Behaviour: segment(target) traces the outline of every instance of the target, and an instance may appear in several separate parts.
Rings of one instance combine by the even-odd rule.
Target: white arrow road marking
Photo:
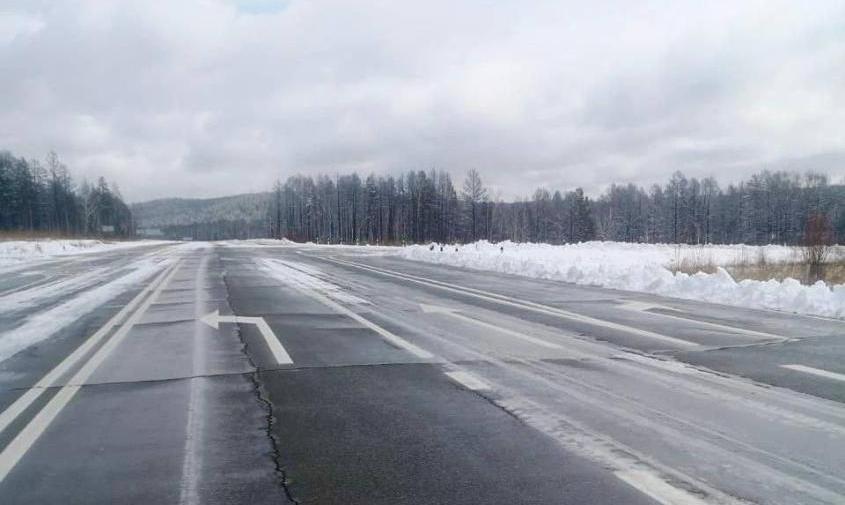
[[[446,314],[456,319],[480,326],[504,334],[523,340],[530,343],[548,348],[557,349],[562,349],[562,346],[528,335],[492,324],[470,317],[464,315],[451,308],[425,304],[420,304],[421,310],[425,313],[429,313]]]
[[[696,324],[721,330],[732,333],[740,333],[768,340],[772,339],[777,340],[788,340],[788,338],[783,336],[769,333],[716,323],[709,322],[682,316],[683,312],[674,308],[652,303],[637,301],[627,301],[619,306],[624,309],[641,312],[645,312],[650,315],[678,320],[685,322],[691,322]],[[660,312],[650,312],[651,309],[659,309],[670,310],[678,314],[668,314]]]
[[[270,327],[262,317],[248,317],[232,315],[220,315],[219,310],[215,310],[199,319],[204,323],[215,329],[219,329],[219,323],[252,324],[256,325],[257,327],[278,364],[293,364],[293,361],[283,346]]]
[[[661,504],[668,505],[706,505],[708,502],[686,491],[673,486],[659,477],[649,472],[642,470],[630,469],[632,470],[619,471],[615,472],[616,477]]]
[[[648,311],[652,309],[678,310],[673,308],[653,303],[633,300],[626,300],[618,306],[627,310],[640,311]]]
[[[781,367],[814,375],[826,378],[845,382],[845,374],[842,374],[821,369],[810,367],[798,364],[787,364],[785,365],[781,365]]]
[[[478,391],[482,391],[491,389],[490,385],[474,375],[463,371],[452,371],[444,373],[453,380],[461,384],[469,390]]]
[[[178,268],[179,260],[170,269],[165,278],[154,291],[123,324],[106,343],[102,345],[59,391],[50,400],[0,453],[0,483],[4,479],[63,409],[71,400],[101,364],[124,339],[132,328],[136,324],[174,276]]]

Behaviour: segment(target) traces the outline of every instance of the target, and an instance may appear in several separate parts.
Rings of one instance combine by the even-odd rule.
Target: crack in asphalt
[[[260,369],[256,365],[247,351],[248,345],[241,332],[240,325],[235,325],[237,337],[242,344],[241,351],[247,359],[249,364],[253,367],[254,371],[246,374],[253,386],[253,390],[257,400],[264,407],[266,423],[263,430],[271,446],[271,458],[281,487],[288,502],[298,505],[301,503],[292,495],[287,474],[281,463],[280,444],[273,432],[273,427],[275,423],[275,417],[273,413],[273,406],[259,378]],[[227,293],[227,304],[229,300],[229,286],[225,269],[222,273],[222,277]]]
[[[271,444],[271,450],[275,471],[279,476],[279,483],[285,495],[289,502],[299,505],[301,502],[293,497],[290,487],[290,483],[286,472],[281,463],[281,456],[279,448],[279,442],[277,438],[273,433],[273,427],[276,421],[273,413],[272,404],[263,387],[258,376],[259,372],[257,371],[247,375],[253,385],[257,401],[262,404],[266,410],[264,431]]]

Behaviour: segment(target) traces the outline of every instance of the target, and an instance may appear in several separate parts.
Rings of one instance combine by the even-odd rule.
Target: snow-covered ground
[[[46,240],[0,241],[0,269],[6,269],[34,261],[47,259],[58,256],[82,254],[90,254],[126,248],[167,243],[163,241],[132,241],[112,242],[97,240],[44,239]]]
[[[556,246],[544,244],[522,244],[507,242],[496,244],[481,242],[458,246],[421,245],[397,248],[390,253],[412,260],[596,286],[649,293],[672,297],[838,318],[845,318],[845,285],[827,285],[821,281],[808,287],[793,279],[761,281],[748,280],[736,281],[723,267],[741,264],[754,264],[765,258],[766,263],[783,263],[797,260],[795,250],[782,246],[748,246],[742,245],[686,246],[593,242]],[[674,266],[709,265],[719,267],[716,273],[673,273]],[[842,258],[845,254],[841,246],[834,250],[834,258]]]

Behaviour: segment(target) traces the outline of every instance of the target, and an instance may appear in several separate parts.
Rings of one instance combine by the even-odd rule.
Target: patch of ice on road
[[[142,260],[130,266],[131,271],[125,275],[102,285],[79,294],[68,301],[45,311],[34,314],[28,317],[22,325],[0,334],[0,362],[28,347],[51,337],[64,327],[96,309],[122,293],[136,286],[160,270],[168,262],[159,262],[152,260]]]
[[[371,303],[351,294],[339,286],[322,280],[319,276],[323,275],[322,271],[309,265],[292,261],[272,259],[259,259],[261,265],[278,280],[291,285],[320,293],[338,302],[351,304],[364,305]]]
[[[696,248],[684,246],[595,242],[565,245],[525,244],[506,242],[496,244],[483,241],[456,247],[411,246],[394,249],[393,254],[412,260],[482,270],[624,290],[752,308],[770,309],[810,315],[845,318],[845,285],[828,286],[822,281],[808,287],[793,279],[761,281],[747,280],[736,282],[723,267],[764,255],[769,262],[786,262],[795,260],[793,249],[782,246],[709,246]],[[708,263],[718,266],[716,273],[674,273],[668,269],[681,255],[704,254],[697,251],[705,251]]]

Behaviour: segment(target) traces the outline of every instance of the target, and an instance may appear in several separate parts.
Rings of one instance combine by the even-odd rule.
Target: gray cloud
[[[383,172],[442,167],[459,177],[468,167],[478,168],[493,191],[507,198],[528,194],[538,185],[599,191],[612,181],[648,183],[665,179],[674,170],[731,181],[762,168],[779,167],[826,170],[836,179],[843,176],[845,105],[845,7],[841,2],[648,2],[488,2],[347,2],[339,0],[239,1],[186,0],[178,2],[9,2],[0,12],[0,106],[0,147],[35,158],[54,148],[80,177],[107,176],[131,201],[172,195],[205,196],[266,189],[275,178],[295,174],[356,170]]]

